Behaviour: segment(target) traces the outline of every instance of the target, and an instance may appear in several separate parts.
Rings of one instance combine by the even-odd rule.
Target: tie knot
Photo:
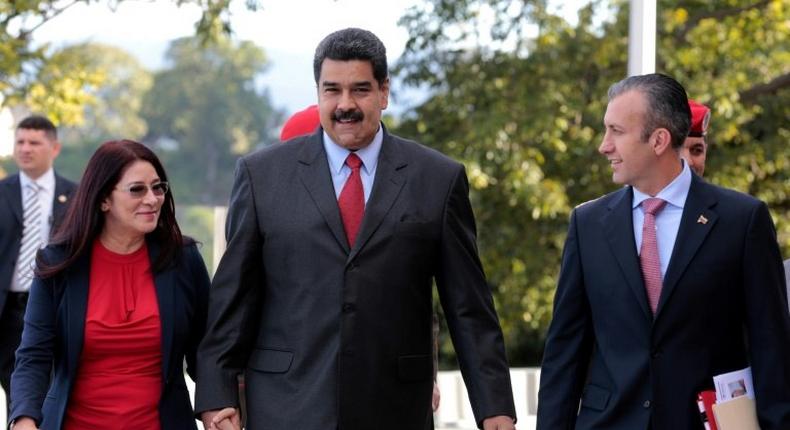
[[[36,195],[42,188],[40,185],[34,182],[31,182],[26,185],[26,187],[28,195]]]
[[[358,156],[358,155],[354,153],[350,153],[346,159],[345,164],[349,166],[352,170],[354,169],[358,169],[362,165],[362,161]]]
[[[666,202],[665,200],[658,198],[648,198],[642,202],[643,211],[647,214],[654,215],[654,216],[665,206]]]

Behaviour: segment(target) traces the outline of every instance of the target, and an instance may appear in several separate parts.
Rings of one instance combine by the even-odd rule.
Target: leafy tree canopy
[[[210,44],[203,44],[199,38],[186,38],[173,41],[166,55],[171,66],[154,75],[154,84],[143,101],[142,114],[148,125],[148,133],[145,140],[162,150],[158,152],[168,161],[169,170],[183,202],[226,205],[232,183],[234,161],[240,156],[247,153],[259,146],[278,141],[274,133],[282,118],[282,114],[272,106],[268,93],[260,89],[257,80],[266,69],[267,61],[263,51],[251,42],[233,42],[227,38],[221,37]]]
[[[628,1],[591,1],[578,11],[578,22],[572,25],[550,9],[547,0],[431,0],[411,9],[400,21],[411,35],[396,71],[407,83],[429,91],[429,98],[401,121],[397,130],[466,163],[479,229],[481,255],[494,293],[512,365],[538,365],[548,325],[569,213],[578,204],[615,189],[608,166],[596,151],[602,137],[607,88],[627,74]],[[787,51],[790,13],[786,0],[729,0],[717,2],[663,0],[658,2],[657,71],[676,77],[687,89],[690,96],[713,107],[709,140],[711,145],[705,179],[749,193],[768,202],[777,223],[784,254],[790,253],[790,154],[788,117],[790,113],[790,55]],[[444,342],[445,364],[453,361],[449,342]]]
[[[53,51],[48,44],[34,45],[32,37],[35,31],[76,4],[102,3],[100,0],[14,0],[0,2],[0,98],[4,105],[24,104],[34,111],[46,114],[57,123],[80,125],[84,122],[82,107],[96,100],[90,94],[90,89],[102,84],[102,74],[80,63],[72,56]],[[206,43],[231,32],[229,9],[231,0],[173,0],[177,5],[196,4],[202,9],[202,16],[195,25],[197,35]],[[261,6],[257,0],[244,0],[248,9],[255,10]],[[114,8],[126,0],[105,0],[106,5]]]

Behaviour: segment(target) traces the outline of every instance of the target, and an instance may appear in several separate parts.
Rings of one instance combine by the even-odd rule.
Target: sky
[[[235,0],[232,4],[231,24],[236,39],[253,41],[264,49],[270,61],[270,67],[261,80],[263,86],[267,87],[275,104],[290,113],[315,102],[316,96],[312,68],[312,57],[316,46],[322,38],[333,31],[347,27],[360,27],[370,30],[378,36],[387,48],[389,62],[393,63],[401,54],[408,37],[406,30],[397,26],[397,22],[407,8],[420,0],[395,0],[381,1],[359,0],[262,0],[263,10],[247,11],[243,1]],[[51,43],[56,46],[87,41],[105,43],[121,47],[137,57],[148,69],[155,70],[164,67],[163,56],[169,40],[194,34],[194,24],[200,16],[199,7],[192,5],[176,6],[174,1],[145,1],[131,0],[121,2],[114,11],[105,4],[77,4],[36,31],[34,41]]]
[[[389,64],[394,64],[402,53],[408,37],[407,31],[396,23],[408,8],[423,2],[419,0],[260,0],[264,8],[254,11],[247,10],[243,0],[233,0],[231,8],[231,21],[235,39],[251,40],[263,48],[270,61],[269,69],[262,75],[261,84],[268,89],[274,105],[289,114],[316,102],[315,86],[312,71],[312,57],[316,46],[329,32],[348,27],[359,27],[372,31],[381,39],[387,49]],[[34,32],[34,44],[49,43],[55,48],[82,42],[95,42],[117,46],[131,53],[148,69],[153,71],[165,67],[163,56],[170,40],[194,34],[194,24],[200,16],[200,8],[191,4],[177,6],[174,0],[125,0],[111,9],[107,1],[75,4],[59,16],[43,25]],[[419,102],[423,95],[416,90],[405,91],[394,83],[393,90],[399,97],[390,100],[389,112],[396,114]],[[567,20],[574,21],[577,8],[585,0],[565,0],[556,3]],[[0,156],[8,154],[13,136],[0,133]],[[12,121],[0,112],[0,129],[8,129],[2,125]]]

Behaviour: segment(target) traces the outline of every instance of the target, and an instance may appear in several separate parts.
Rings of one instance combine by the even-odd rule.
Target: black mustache
[[[360,121],[364,118],[364,114],[358,110],[348,110],[346,111],[338,109],[333,112],[332,116],[332,120],[335,121],[347,120],[356,121]]]

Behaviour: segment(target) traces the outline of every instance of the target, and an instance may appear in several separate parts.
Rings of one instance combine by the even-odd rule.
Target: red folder
[[[706,390],[698,393],[697,402],[701,418],[706,430],[718,430],[713,410],[713,406],[716,402],[716,394],[714,390]]]

